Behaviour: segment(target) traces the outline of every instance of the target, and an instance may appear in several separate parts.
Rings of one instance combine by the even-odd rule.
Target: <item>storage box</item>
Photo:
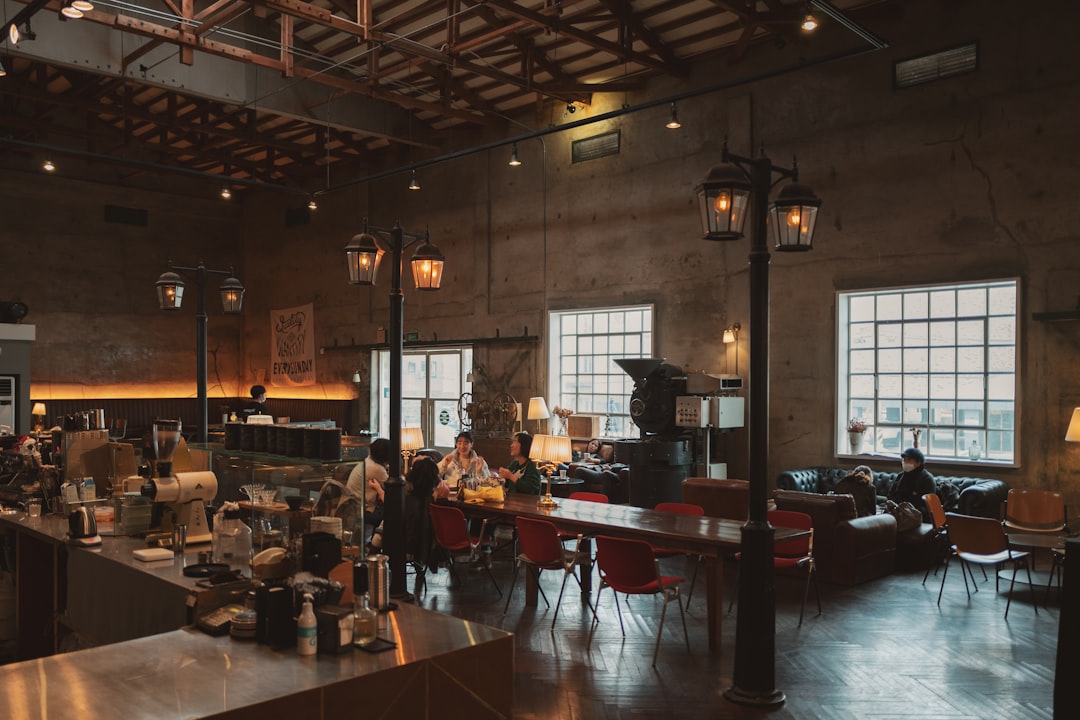
[[[588,439],[599,437],[601,432],[602,422],[601,416],[595,415],[586,415],[572,415],[567,418],[567,433],[569,437]],[[557,422],[556,418],[550,422]]]

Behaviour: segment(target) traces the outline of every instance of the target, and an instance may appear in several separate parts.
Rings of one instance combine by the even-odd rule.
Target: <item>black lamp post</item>
[[[402,252],[422,240],[410,262],[417,290],[438,290],[441,284],[444,258],[439,249],[429,243],[427,234],[405,233],[399,225],[387,229],[369,226],[365,220],[364,232],[354,236],[345,249],[348,264],[350,284],[373,285],[384,252],[390,251],[392,267],[388,342],[390,351],[389,418],[391,452],[388,479],[386,483],[383,542],[390,559],[391,580],[390,595],[408,599],[405,564],[404,480],[401,476],[401,430],[403,331]],[[371,233],[383,235],[383,241]]]
[[[739,593],[733,683],[723,694],[735,703],[772,706],[784,702],[786,696],[775,688],[775,604],[773,561],[773,529],[767,518],[769,405],[769,253],[765,237],[770,224],[778,252],[810,250],[820,201],[809,188],[798,184],[797,167],[787,169],[775,166],[762,152],[756,159],[730,154],[725,143],[722,158],[724,163],[712,169],[704,182],[697,188],[705,239],[722,241],[740,239],[748,208],[752,212],[749,289],[750,297],[750,361],[748,385],[750,394],[749,440],[749,496],[748,519],[742,528]],[[781,190],[771,208],[767,198],[775,184],[788,177],[794,182]]]
[[[208,438],[207,379],[207,317],[205,303],[205,288],[208,275],[215,274],[228,276],[219,288],[224,314],[237,314],[241,312],[245,288],[235,276],[232,267],[228,271],[207,269],[200,258],[198,266],[193,268],[178,266],[168,263],[169,270],[161,275],[156,283],[156,290],[160,309],[174,311],[181,308],[185,284],[184,279],[177,271],[195,273],[198,296],[196,321],[197,391],[198,438],[200,443],[206,443]]]

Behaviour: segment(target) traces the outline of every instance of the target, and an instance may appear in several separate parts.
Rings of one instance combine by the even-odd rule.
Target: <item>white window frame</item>
[[[895,458],[914,442],[909,427],[920,427],[919,449],[936,464],[960,463],[1002,467],[1020,467],[1019,333],[1021,288],[1019,277],[994,280],[837,292],[836,453],[842,457],[855,457],[848,438],[848,420],[857,416],[867,424],[861,453]],[[977,443],[978,457],[970,453],[972,440]],[[980,292],[986,307],[978,309]]]
[[[575,414],[599,416],[599,436],[615,438],[633,436],[634,427],[629,415],[629,403],[635,381],[613,362],[615,358],[641,358],[654,357],[655,328],[655,306],[651,304],[633,305],[550,311],[548,315],[548,398],[551,411],[556,406],[573,410]]]

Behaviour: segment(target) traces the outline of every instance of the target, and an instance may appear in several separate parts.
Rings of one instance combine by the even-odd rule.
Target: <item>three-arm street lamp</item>
[[[385,491],[385,498],[383,543],[390,560],[391,580],[390,595],[408,599],[405,565],[404,481],[401,475],[402,426],[403,298],[401,283],[403,251],[415,244],[420,243],[411,260],[415,288],[422,291],[439,290],[443,275],[444,258],[439,249],[429,243],[428,234],[405,233],[398,223],[391,229],[369,226],[365,218],[363,233],[354,236],[345,248],[350,283],[356,285],[374,285],[380,262],[385,252],[390,252],[392,270],[389,308],[390,312],[388,339],[390,356],[389,440],[391,445],[389,471]]]
[[[769,414],[769,251],[766,244],[767,232],[774,238],[776,251],[810,251],[820,202],[810,189],[798,183],[798,170],[774,166],[763,150],[756,159],[730,154],[725,143],[722,156],[723,164],[713,168],[698,190],[704,239],[722,241],[739,239],[748,211],[752,215],[749,283],[750,305],[750,362],[748,383],[750,398],[749,437],[749,495],[748,518],[741,531],[741,558],[733,684],[723,692],[733,702],[757,705],[773,705],[783,703],[786,696],[775,688],[775,604],[773,558],[774,531],[767,518]],[[786,177],[793,181],[782,189],[771,206],[767,203],[771,189]]]
[[[194,268],[173,265],[170,260],[167,266],[169,270],[161,275],[156,283],[156,290],[160,309],[174,311],[181,308],[185,286],[184,278],[177,272],[195,273],[198,291],[196,325],[197,385],[197,405],[198,439],[200,443],[206,443],[208,438],[207,377],[207,321],[205,295],[205,287],[209,275],[214,274],[227,276],[219,288],[224,314],[236,314],[241,312],[245,288],[235,276],[232,267],[228,271],[207,269],[200,258],[199,264]]]

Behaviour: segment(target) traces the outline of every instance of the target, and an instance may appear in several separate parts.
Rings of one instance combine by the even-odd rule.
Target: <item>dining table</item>
[[[560,530],[578,533],[587,538],[601,535],[642,540],[652,545],[703,557],[706,565],[706,588],[709,650],[716,652],[720,650],[723,612],[723,577],[724,557],[740,550],[742,521],[719,518],[678,514],[619,504],[610,504],[559,498],[555,507],[539,506],[537,496],[519,493],[507,493],[503,502],[459,503],[465,515],[504,523],[518,517],[549,520]],[[807,535],[810,531],[792,528],[774,527],[774,541],[778,543]],[[582,566],[582,593],[589,593],[591,586],[591,563]],[[526,605],[536,606],[536,590],[530,591],[531,573],[526,573]]]

